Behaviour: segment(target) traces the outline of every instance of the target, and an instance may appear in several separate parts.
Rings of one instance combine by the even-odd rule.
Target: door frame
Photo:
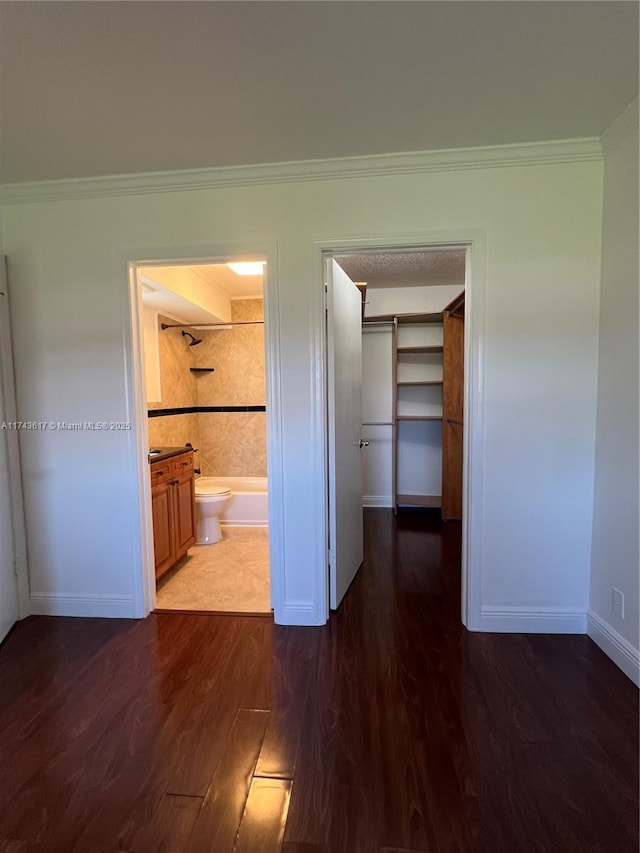
[[[7,486],[11,511],[12,545],[17,588],[17,605],[18,619],[22,619],[31,614],[30,590],[28,569],[20,445],[18,430],[5,430],[6,440],[8,479]],[[11,319],[9,273],[7,256],[0,253],[0,282],[3,288],[0,294],[0,381],[2,385],[2,419],[12,423],[18,420],[15,386]]]
[[[485,362],[484,356],[486,283],[486,231],[482,229],[427,230],[418,233],[384,236],[325,239],[316,241],[321,273],[321,314],[318,319],[318,326],[323,331],[316,336],[321,355],[316,388],[316,420],[324,453],[323,460],[324,472],[324,547],[328,541],[328,525],[329,487],[327,471],[328,465],[328,346],[326,333],[327,313],[332,308],[326,302],[324,283],[325,260],[339,255],[366,254],[434,249],[465,249],[465,303],[464,402],[465,414],[463,430],[463,505],[461,571],[461,622],[469,630],[481,630],[481,585],[483,510],[483,478]],[[325,586],[327,590],[326,612],[328,616],[328,560],[326,564]]]
[[[145,266],[175,266],[205,263],[221,263],[253,257],[265,258],[264,293],[265,399],[266,405],[270,586],[271,604],[276,622],[283,609],[285,576],[284,557],[284,495],[282,473],[283,448],[282,441],[280,373],[280,338],[277,247],[275,243],[235,243],[220,245],[139,248],[127,251],[120,259],[126,269],[125,332],[125,369],[127,416],[132,428],[129,434],[129,459],[137,471],[135,501],[141,512],[135,520],[138,535],[134,538],[139,544],[132,556],[134,597],[133,602],[134,618],[145,618],[155,607],[156,586],[154,563],[151,500],[148,455],[148,424],[143,357],[142,302],[138,279],[138,268]]]

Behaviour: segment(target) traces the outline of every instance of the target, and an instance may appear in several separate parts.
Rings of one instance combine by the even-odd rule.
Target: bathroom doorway
[[[258,255],[210,260],[139,262],[134,269],[146,407],[145,423],[139,425],[148,438],[149,496],[147,533],[153,556],[155,610],[163,611],[235,613],[269,616],[272,612],[270,566],[267,455],[267,387],[265,317],[266,258]]]

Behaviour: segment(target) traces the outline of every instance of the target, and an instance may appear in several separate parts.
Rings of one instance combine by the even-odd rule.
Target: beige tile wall
[[[190,373],[190,369],[194,364],[194,350],[201,348],[204,344],[193,347],[188,346],[188,339],[182,337],[180,329],[171,329],[163,330],[159,329],[159,350],[162,400],[158,403],[149,404],[149,408],[161,408],[188,407],[197,405],[197,379],[194,374]],[[172,319],[159,315],[158,320],[159,328],[161,323],[174,323]]]
[[[189,442],[196,448],[201,448],[200,424],[199,415],[195,414],[184,414],[152,418],[148,418],[148,435],[150,447],[180,447]],[[197,455],[194,460],[197,468],[200,463]]]
[[[162,402],[148,407],[159,408],[198,406],[265,405],[264,325],[260,324],[213,330],[197,330],[196,334],[204,341],[195,347],[189,347],[179,328],[160,331],[160,356],[162,391]],[[182,446],[188,441],[201,451],[195,462],[206,476],[266,476],[266,414],[262,412],[242,412],[238,413],[206,413],[150,418],[148,424],[150,446]],[[259,299],[232,301],[232,321],[263,320],[263,302]],[[212,374],[191,374],[189,367],[214,367]],[[174,322],[160,316],[159,322]]]
[[[194,348],[194,366],[213,367],[216,372],[199,376],[197,380],[197,404],[201,406],[265,405],[264,325],[235,326],[226,329],[200,330],[198,334],[203,338],[203,343]],[[263,304],[262,300],[234,300],[232,304],[232,321],[263,321]]]
[[[266,414],[262,412],[242,412],[240,413],[203,413],[199,415],[201,428],[200,459],[203,474],[210,476],[252,476],[267,476],[266,455]]]

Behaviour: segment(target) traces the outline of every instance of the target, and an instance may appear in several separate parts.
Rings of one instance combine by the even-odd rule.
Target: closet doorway
[[[465,523],[465,399],[465,310],[469,281],[469,246],[460,244],[358,249],[328,252],[325,264],[332,263],[360,294],[359,326],[350,333],[361,337],[361,418],[359,438],[362,481],[360,507],[387,508],[396,514],[424,512],[447,523]],[[330,472],[337,467],[335,442],[332,437],[335,386],[341,373],[340,356],[334,353],[332,328],[341,321],[332,314],[342,310],[331,294],[330,268],[326,265],[327,311],[328,432],[330,583],[332,609],[338,608],[341,598],[333,595],[337,578],[353,578],[359,566],[342,567],[334,552],[337,524],[331,521],[342,514],[340,487]],[[466,562],[463,552],[463,618],[465,622]]]

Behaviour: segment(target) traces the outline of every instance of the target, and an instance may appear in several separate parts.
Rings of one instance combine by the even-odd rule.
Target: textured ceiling
[[[1,178],[5,182],[206,167],[502,144],[599,135],[638,93],[638,3],[629,2],[260,2],[0,2]]]
[[[389,253],[337,256],[336,260],[353,281],[366,282],[369,288],[408,286],[465,285],[465,250],[432,250],[426,251],[399,253]]]

